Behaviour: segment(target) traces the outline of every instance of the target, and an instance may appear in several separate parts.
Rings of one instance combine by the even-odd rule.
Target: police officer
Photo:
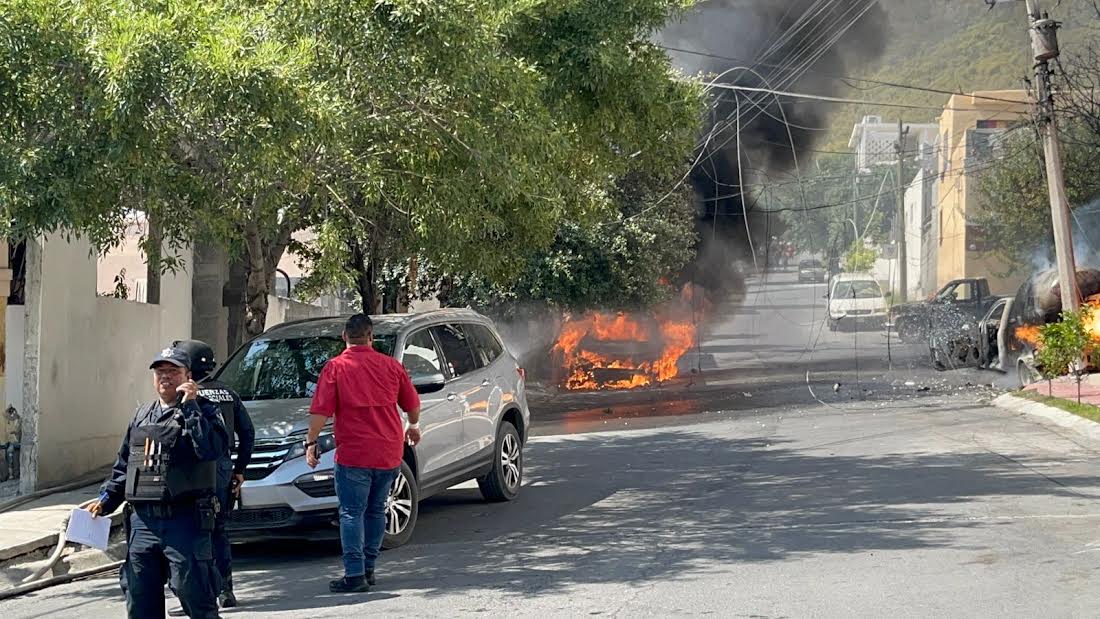
[[[231,566],[231,548],[227,529],[229,509],[239,495],[245,471],[251,459],[255,438],[255,431],[250,417],[238,394],[224,384],[213,379],[210,375],[216,366],[214,351],[207,343],[197,340],[174,341],[173,346],[187,353],[191,359],[192,377],[200,384],[199,397],[214,403],[220,410],[232,446],[236,435],[235,462],[228,455],[218,462],[219,481],[218,496],[223,508],[218,517],[214,534],[215,562],[222,578],[223,587],[219,597],[220,606],[227,608],[237,606],[237,600],[233,590]]]
[[[191,378],[189,356],[182,350],[168,347],[150,364],[158,399],[138,408],[127,430],[112,471],[103,486],[99,499],[85,508],[94,515],[107,515],[127,500],[127,558],[119,579],[126,597],[128,615],[131,619],[165,617],[164,583],[169,582],[190,618],[218,618],[217,596],[219,576],[213,561],[212,533],[219,506],[215,493],[217,482],[217,462],[228,449],[228,437],[217,407],[198,399],[198,386]]]

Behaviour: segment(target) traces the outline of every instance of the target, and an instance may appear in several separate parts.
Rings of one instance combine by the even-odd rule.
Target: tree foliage
[[[852,245],[844,255],[844,269],[849,272],[866,272],[872,269],[878,256],[878,252],[874,249],[858,242]]]
[[[383,263],[431,264],[430,276],[447,273],[449,279],[508,287],[550,243],[592,236],[591,225],[613,226],[622,215],[614,184],[628,174],[668,182],[683,169],[697,128],[700,103],[698,87],[674,75],[666,55],[649,41],[649,35],[685,3],[666,0],[633,0],[622,4],[577,0],[570,2],[524,2],[494,11],[495,3],[462,3],[484,9],[474,22],[488,35],[484,49],[469,55],[480,64],[454,65],[454,45],[470,45],[471,33],[451,45],[432,45],[416,56],[449,62],[432,75],[446,75],[453,89],[432,109],[425,132],[407,145],[408,153],[428,152],[416,169],[403,169],[401,160],[381,168],[385,193],[365,199],[366,204],[408,213],[406,219],[384,212],[360,222],[340,214],[326,220],[317,242],[306,250],[317,267],[305,291],[333,284],[355,286],[370,307]],[[587,303],[606,303],[637,296],[633,290],[606,288],[598,295],[583,293]],[[403,122],[393,136],[372,136],[368,142],[403,140],[409,122]],[[459,131],[439,133],[437,119]],[[398,171],[391,179],[384,176],[387,166]],[[500,83],[485,81],[496,74]]]
[[[1068,374],[1079,368],[1079,363],[1095,351],[1097,342],[1086,326],[1090,311],[1095,311],[1090,307],[1084,307],[1076,311],[1063,312],[1061,321],[1045,324],[1040,329],[1036,357],[1040,370],[1045,378],[1054,378]]]
[[[494,282],[476,273],[449,274],[428,269],[421,284],[422,289],[443,288],[448,304],[468,306],[500,316],[508,316],[531,302],[564,310],[582,310],[593,309],[626,310],[649,306],[667,298],[675,292],[676,277],[695,253],[694,209],[686,190],[658,208],[656,202],[663,193],[663,187],[634,175],[621,180],[613,196],[620,209],[616,216],[593,226],[564,221],[548,250],[531,255],[515,278],[504,282]]]
[[[975,223],[984,228],[986,238],[993,240],[989,249],[1008,264],[1022,267],[1032,264],[1036,255],[1044,260],[1052,259],[1054,250],[1049,196],[1046,179],[1043,147],[1032,131],[1020,130],[1005,140],[1003,157],[978,175],[977,185],[980,209],[974,219]],[[1063,166],[1066,190],[1071,206],[1076,211],[1100,196],[1100,134],[1094,134],[1083,125],[1072,121],[1061,131],[1063,146]],[[1094,233],[1077,225],[1076,233],[1086,237]],[[1085,214],[1078,211],[1078,221]]]
[[[794,242],[799,249],[813,253],[840,255],[849,244],[855,241],[857,228],[861,239],[880,241],[886,237],[888,224],[895,210],[896,193],[885,191],[892,185],[890,168],[877,168],[869,173],[856,173],[852,156],[839,154],[823,154],[818,156],[812,167],[803,167],[801,180],[795,172],[785,178],[771,179],[766,183],[767,201],[772,209],[783,209],[781,220],[786,229],[784,237]]]
[[[586,223],[618,217],[611,195],[615,180],[636,169],[664,179],[690,149],[698,115],[699,88],[674,76],[663,53],[649,42],[649,35],[685,2],[657,0],[502,3],[496,0],[180,0],[169,3],[115,0],[0,0],[0,29],[6,50],[0,61],[0,206],[10,234],[31,236],[58,229],[86,235],[100,251],[117,243],[133,210],[148,213],[164,237],[180,244],[199,236],[216,238],[236,248],[248,264],[248,332],[261,332],[276,265],[297,231],[315,226],[319,239],[308,248],[316,286],[350,284],[369,294],[384,262],[419,256],[440,267],[502,281],[520,271],[532,254],[554,242],[564,222]],[[147,239],[146,252],[155,257],[158,239]]]

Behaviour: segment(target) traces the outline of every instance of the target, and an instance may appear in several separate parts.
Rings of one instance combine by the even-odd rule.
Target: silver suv
[[[422,441],[415,448],[406,446],[403,462],[387,505],[387,526],[384,548],[398,547],[408,541],[416,524],[419,500],[458,484],[475,478],[484,497],[492,502],[515,499],[522,483],[524,447],[531,419],[526,399],[524,370],[503,344],[490,319],[468,310],[438,310],[431,313],[374,316],[374,348],[403,362],[422,398]],[[230,528],[242,537],[302,536],[311,528],[335,524],[337,505],[333,472],[335,443],[329,426],[320,436],[321,462],[315,470],[305,463],[303,441],[308,425],[308,409],[323,365],[345,348],[341,338],[345,318],[322,318],[277,325],[246,344],[230,357],[216,377],[240,392],[256,427],[256,447],[245,474],[240,507],[231,513]]]

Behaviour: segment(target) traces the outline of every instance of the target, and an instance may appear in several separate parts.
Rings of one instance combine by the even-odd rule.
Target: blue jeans
[[[367,571],[373,571],[384,538],[386,521],[385,505],[399,469],[376,469],[352,467],[335,464],[335,482],[339,508],[340,531],[345,577],[363,576]]]

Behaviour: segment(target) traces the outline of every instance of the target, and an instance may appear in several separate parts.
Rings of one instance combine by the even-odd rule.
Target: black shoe
[[[366,582],[372,586],[376,585],[374,570],[368,570],[365,575]]]
[[[232,590],[227,590],[219,595],[219,606],[222,608],[232,608],[237,606],[238,602]]]
[[[175,617],[182,617],[186,616],[186,613],[182,607],[182,605],[177,605],[167,611],[168,616]]]
[[[346,577],[330,581],[329,588],[330,592],[339,593],[362,593],[369,592],[370,586],[364,576]]]

